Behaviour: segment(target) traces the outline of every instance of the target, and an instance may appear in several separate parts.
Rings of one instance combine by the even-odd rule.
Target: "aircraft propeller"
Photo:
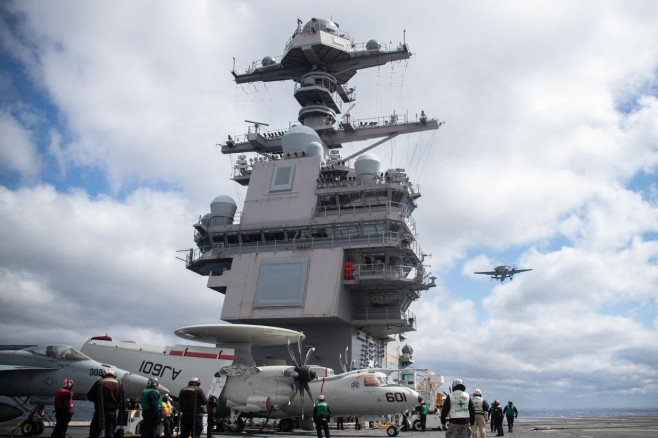
[[[344,361],[343,360],[342,354],[339,353],[339,362],[343,373],[354,370],[355,360],[352,360],[349,366],[349,368],[347,364],[348,360],[348,354],[349,346],[346,346],[345,352]]]
[[[295,366],[287,369],[284,372],[284,376],[293,377],[294,385],[287,404],[291,404],[298,392],[299,393],[302,401],[302,420],[304,417],[304,391],[306,391],[313,402],[313,397],[308,382],[309,382],[317,378],[317,374],[307,365],[311,354],[315,351],[314,347],[310,348],[302,363],[302,342],[300,337],[298,341],[299,362],[293,351],[290,341],[288,341],[288,351]]]

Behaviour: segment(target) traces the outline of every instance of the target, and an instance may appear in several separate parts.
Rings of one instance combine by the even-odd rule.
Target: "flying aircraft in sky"
[[[279,427],[284,431],[292,429],[295,418],[310,420],[315,399],[322,394],[331,406],[332,415],[342,416],[387,415],[414,408],[422,401],[422,396],[413,389],[396,384],[384,370],[366,369],[349,371],[335,376],[333,369],[307,364],[313,350],[309,350],[303,360],[301,342],[305,337],[302,333],[291,330],[264,326],[232,324],[215,324],[186,327],[174,331],[178,336],[190,340],[215,344],[214,348],[177,345],[173,347],[142,346],[132,343],[111,342],[91,339],[81,349],[93,357],[112,357],[115,363],[136,372],[161,376],[162,382],[174,391],[173,396],[194,376],[200,377],[204,392],[218,394],[220,404],[217,415],[225,418],[232,409],[246,416],[279,419]],[[282,345],[288,343],[293,365],[257,366],[251,355],[251,346]],[[295,357],[290,346],[293,340],[298,346],[299,358]]]
[[[44,428],[44,406],[54,403],[54,397],[66,378],[74,381],[73,393],[74,399],[85,400],[87,393],[95,382],[100,378],[104,370],[111,368],[116,372],[117,378],[123,385],[127,398],[139,398],[147,383],[147,378],[94,360],[69,345],[0,345],[0,396],[10,397],[21,407],[30,413],[28,420],[23,422],[21,428],[24,435],[40,435]],[[7,403],[0,403],[0,419],[4,421],[15,418],[23,413],[14,406]]]
[[[502,282],[509,276],[510,282],[514,275],[521,272],[531,271],[533,269],[518,269],[514,267],[507,265],[503,265],[495,267],[493,271],[475,272],[475,274],[479,274],[490,275],[492,279],[498,280]]]

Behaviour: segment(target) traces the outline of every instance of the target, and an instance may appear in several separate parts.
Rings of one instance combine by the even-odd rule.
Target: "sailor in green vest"
[[[150,377],[147,383],[146,389],[142,392],[141,399],[143,422],[141,432],[142,438],[156,438],[156,428],[160,420],[160,412],[162,408],[162,401],[159,393],[157,389],[159,382],[156,377]]]
[[[423,400],[419,406],[416,409],[419,414],[420,420],[421,430],[424,431],[426,430],[426,421],[427,417],[428,409],[426,402]]]
[[[325,436],[326,438],[330,438],[329,429],[329,420],[331,416],[331,411],[326,401],[324,395],[320,395],[318,398],[318,403],[316,403],[313,412],[313,418],[314,420],[318,438],[322,438],[322,430],[324,430]]]

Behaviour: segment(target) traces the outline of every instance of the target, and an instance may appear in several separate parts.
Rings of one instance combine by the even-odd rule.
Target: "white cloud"
[[[37,104],[14,101],[0,119],[0,157],[7,168],[39,182],[41,160],[53,159],[66,190],[47,185],[0,189],[0,290],[3,342],[37,342],[45,332],[75,346],[96,333],[151,343],[172,342],[172,330],[183,325],[218,321],[223,296],[206,289],[204,279],[186,270],[174,251],[193,246],[191,225],[217,194],[233,195],[240,204],[245,191],[229,182],[230,159],[220,154],[214,144],[243,131],[245,118],[285,129],[298,111],[290,83],[236,87],[228,70],[246,68],[252,59],[281,54],[298,18],[332,17],[359,42],[374,38],[395,45],[405,33],[414,55],[409,61],[356,74],[357,98],[354,117],[421,112],[447,122],[438,132],[398,139],[375,150],[387,167],[405,167],[422,192],[416,216],[423,252],[428,253],[439,284],[410,308],[418,317],[419,332],[409,335],[417,362],[451,378],[459,377],[502,400],[511,396],[529,406],[562,405],[564,392],[581,393],[580,406],[617,403],[619,391],[633,391],[640,405],[651,403],[656,390],[658,261],[656,181],[637,192],[625,186],[639,170],[654,176],[658,162],[658,118],[655,88],[658,63],[658,6],[652,2],[572,3],[506,1],[476,6],[457,2],[437,4],[384,2],[374,10],[366,4],[321,5],[297,2],[285,5],[228,1],[188,4],[117,3],[93,4],[69,0],[51,8],[35,2],[10,3],[6,10],[24,12],[14,24],[0,19],[0,47],[24,66],[27,77],[57,111],[48,118]],[[502,285],[471,273],[500,264],[516,264],[534,269]],[[106,180],[111,192],[94,197],[88,185]],[[37,151],[33,137],[41,133],[45,150]],[[27,312],[18,311],[32,300],[39,302]],[[62,308],[70,325],[57,323]],[[3,91],[15,85],[2,75]]]
[[[16,172],[24,181],[29,183],[37,177],[40,169],[40,161],[35,147],[32,142],[29,131],[25,129],[22,125],[11,116],[3,112],[0,115],[0,168],[6,172]]]

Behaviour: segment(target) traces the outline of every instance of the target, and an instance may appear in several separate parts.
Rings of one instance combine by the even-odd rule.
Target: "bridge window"
[[[262,241],[262,237],[260,233],[245,233],[241,235],[242,244],[246,244],[260,242]]]

